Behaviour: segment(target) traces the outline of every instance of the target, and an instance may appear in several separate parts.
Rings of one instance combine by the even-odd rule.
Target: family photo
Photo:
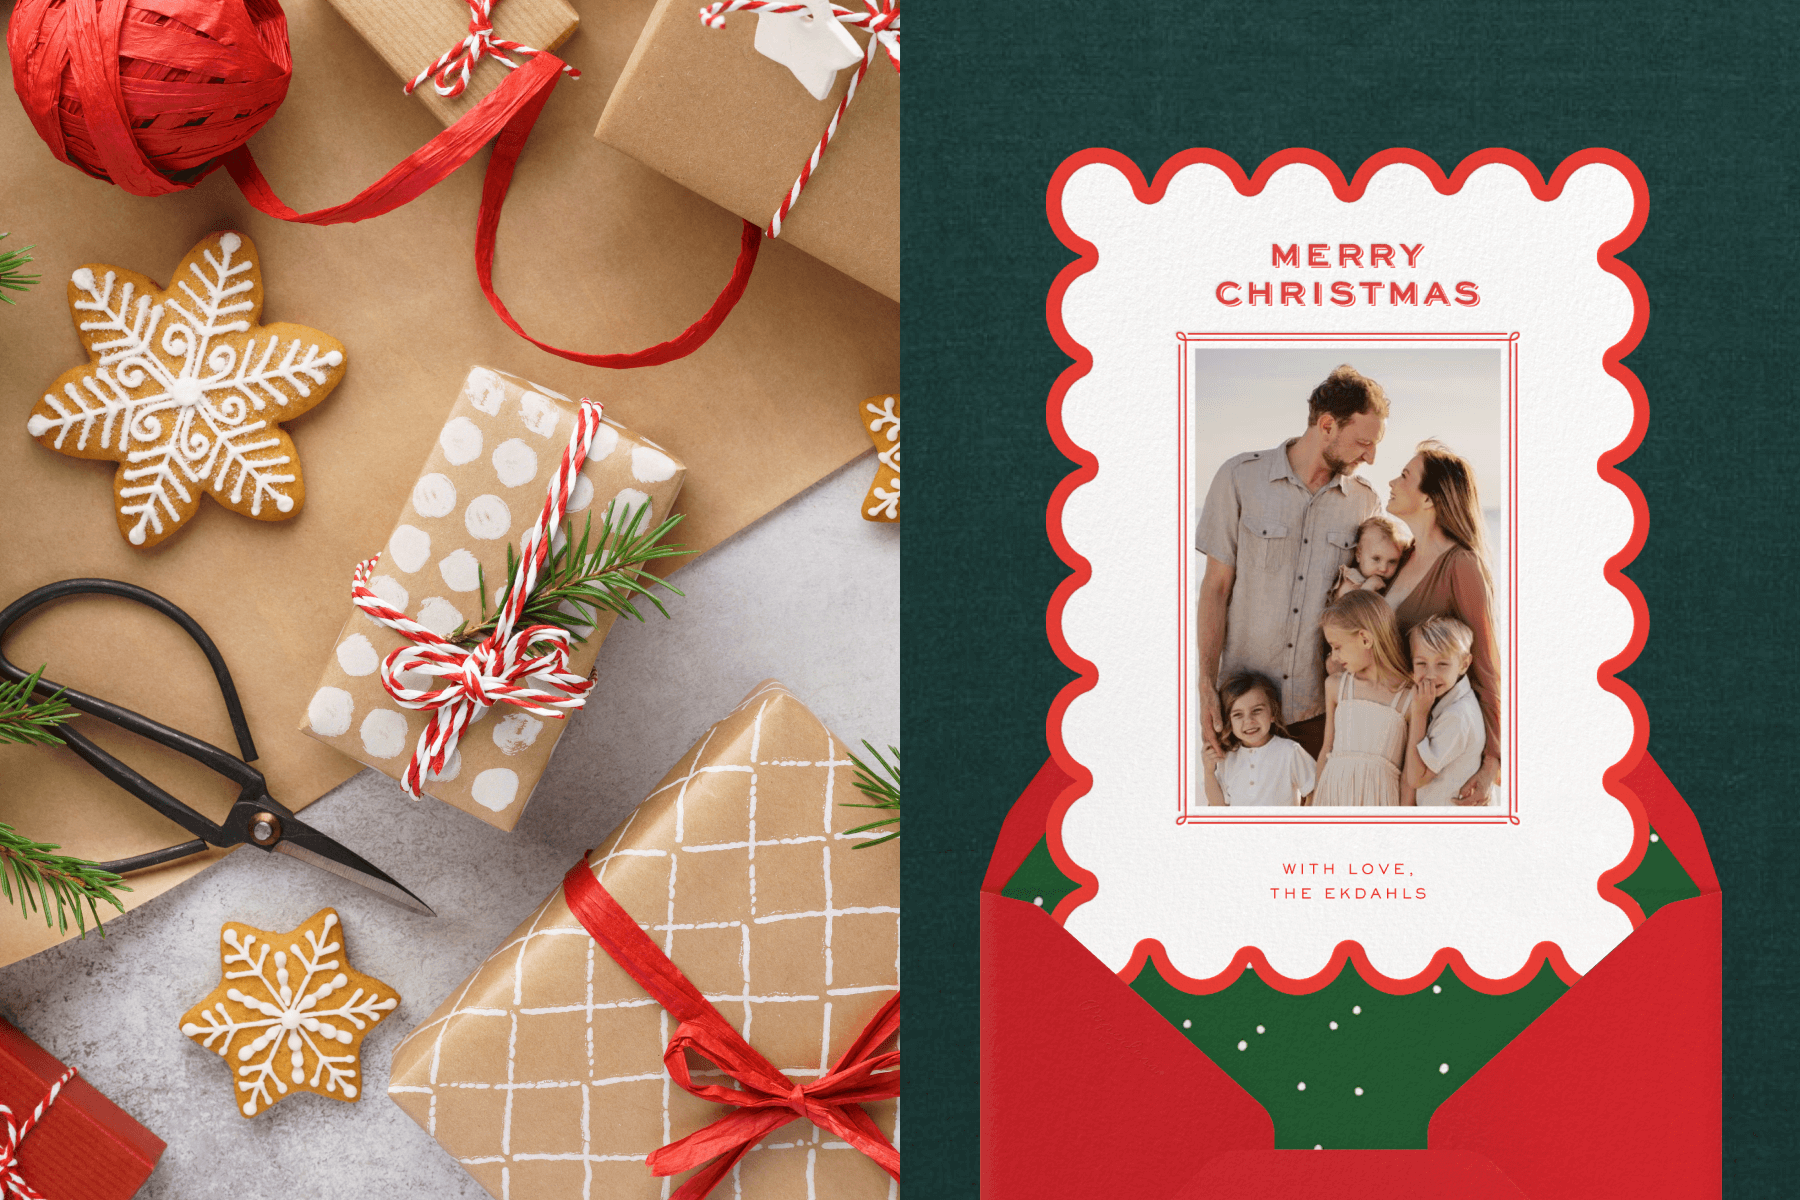
[[[1505,357],[1499,349],[1215,349],[1191,349],[1195,581],[1193,654],[1197,655],[1192,810],[1223,806],[1336,808],[1404,805],[1480,809],[1495,805],[1502,771],[1504,612]]]

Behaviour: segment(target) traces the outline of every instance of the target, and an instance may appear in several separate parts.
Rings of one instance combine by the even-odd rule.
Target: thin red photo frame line
[[[1517,332],[1456,334],[1445,333],[1329,334],[1310,332],[1218,334],[1178,332],[1178,432],[1183,447],[1176,466],[1182,521],[1192,517],[1187,505],[1190,459],[1187,446],[1188,348],[1191,343],[1280,341],[1333,342],[1374,340],[1412,343],[1505,342],[1507,361],[1505,365],[1508,451],[1507,533],[1508,541],[1508,735],[1517,725],[1516,665],[1517,623],[1514,605],[1516,600],[1517,460],[1517,349],[1520,336]],[[1377,812],[1321,816],[1315,808],[1288,814],[1236,815],[1189,809],[1192,798],[1190,763],[1188,660],[1185,648],[1194,633],[1187,620],[1193,611],[1187,591],[1191,555],[1186,552],[1185,536],[1178,545],[1178,640],[1184,649],[1178,658],[1177,737],[1177,825],[1301,824],[1306,825],[1519,825],[1517,772],[1507,772],[1506,812],[1434,816],[1400,816]]]
[[[1092,369],[1092,353],[1070,336],[1060,317],[1063,297],[1071,284],[1099,262],[1096,246],[1075,234],[1062,215],[1059,200],[1071,174],[1090,164],[1110,165],[1129,181],[1140,203],[1158,203],[1177,172],[1192,164],[1210,165],[1223,172],[1242,196],[1258,195],[1274,173],[1287,165],[1308,165],[1324,175],[1340,202],[1360,199],[1372,177],[1389,165],[1404,164],[1419,170],[1440,194],[1455,195],[1474,171],[1485,165],[1511,166],[1538,200],[1555,200],[1575,171],[1594,163],[1613,167],[1629,182],[1635,204],[1625,230],[1598,248],[1597,264],[1625,284],[1633,300],[1633,320],[1626,336],[1602,355],[1606,370],[1626,388],[1634,404],[1634,422],[1624,441],[1597,461],[1598,474],[1625,494],[1633,510],[1633,530],[1626,544],[1604,567],[1604,577],[1625,596],[1633,614],[1633,633],[1623,651],[1597,669],[1598,683],[1623,701],[1633,718],[1634,738],[1624,757],[1602,774],[1604,787],[1628,809],[1633,821],[1634,841],[1624,860],[1597,880],[1597,894],[1626,911],[1634,929],[1645,920],[1640,906],[1615,885],[1637,868],[1649,843],[1644,806],[1623,781],[1645,756],[1649,721],[1640,697],[1617,677],[1640,653],[1648,631],[1647,606],[1640,591],[1622,572],[1641,549],[1648,530],[1648,506],[1639,487],[1617,467],[1640,445],[1648,421],[1648,403],[1640,381],[1621,362],[1640,343],[1648,318],[1647,294],[1637,274],[1615,257],[1641,233],[1648,211],[1647,185],[1634,163],[1614,150],[1590,148],[1565,157],[1547,181],[1527,157],[1505,148],[1488,148],[1466,156],[1448,177],[1428,155],[1400,147],[1368,158],[1349,182],[1330,157],[1301,147],[1270,154],[1248,178],[1233,157],[1215,150],[1196,147],[1167,159],[1149,184],[1131,158],[1107,148],[1091,148],[1069,155],[1054,172],[1046,193],[1046,218],[1060,241],[1078,256],[1058,273],[1046,297],[1046,325],[1055,342],[1073,362],[1056,378],[1046,402],[1046,423],[1056,447],[1077,466],[1055,487],[1045,515],[1048,540],[1072,573],[1054,590],[1046,612],[1046,635],[1059,659],[1078,676],[1054,697],[1045,724],[1051,757],[1071,781],[1051,808],[1045,837],[1054,862],[1077,886],[1051,913],[1059,923],[1098,892],[1098,877],[1069,859],[1060,834],[1067,809],[1092,788],[1092,773],[1069,754],[1060,733],[1068,705],[1097,684],[1097,667],[1073,651],[1061,633],[1061,616],[1069,598],[1092,578],[1092,566],[1069,545],[1062,531],[1062,513],[1072,492],[1098,475],[1098,458],[1072,440],[1060,417],[1067,390]],[[1293,980],[1267,970],[1264,981],[1286,992],[1310,992],[1328,985],[1346,960],[1362,958],[1358,973],[1379,990],[1404,993],[1407,981],[1391,979],[1374,970],[1355,942],[1344,942],[1320,974]],[[1182,990],[1199,991],[1208,981],[1185,976],[1170,966],[1164,977]],[[1458,975],[1473,988],[1493,982],[1496,992],[1524,973],[1496,982],[1458,968]],[[1432,960],[1459,963],[1461,954],[1446,947]],[[1549,960],[1541,944],[1530,961]],[[1555,962],[1567,968],[1559,949],[1551,946]]]

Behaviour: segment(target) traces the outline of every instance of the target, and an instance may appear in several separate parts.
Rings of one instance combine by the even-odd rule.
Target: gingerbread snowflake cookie
[[[168,290],[134,272],[103,264],[84,265],[71,273],[68,294],[72,317],[91,362],[62,374],[35,406],[26,423],[29,434],[50,449],[75,457],[116,461],[115,505],[120,531],[132,545],[152,547],[185,526],[205,492],[229,509],[259,520],[283,520],[300,512],[306,492],[296,448],[277,422],[300,416],[327,396],[344,374],[345,354],[339,341],[302,325],[258,323],[265,297],[259,259],[252,241],[237,232],[209,235],[181,261]]]
[[[877,472],[862,506],[864,518],[871,521],[894,522],[900,520],[900,417],[898,395],[888,395],[862,401],[859,411],[866,431],[877,453]]]
[[[225,1058],[233,1073],[235,1101],[244,1117],[252,1117],[292,1092],[310,1092],[354,1102],[361,1093],[360,1048],[365,1033],[396,1007],[400,996],[383,982],[349,968],[342,947],[342,928],[335,910],[326,907],[293,931],[277,934],[232,921],[221,932],[222,983],[182,1017],[182,1033]]]

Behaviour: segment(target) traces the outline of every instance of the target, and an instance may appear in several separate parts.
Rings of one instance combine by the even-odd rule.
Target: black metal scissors
[[[356,883],[411,911],[434,916],[433,910],[394,879],[334,839],[310,827],[269,795],[263,773],[248,764],[258,757],[237,692],[219,650],[198,623],[169,600],[136,585],[105,579],[70,579],[38,588],[0,610],[0,641],[19,618],[48,602],[76,595],[105,594],[132,600],[163,613],[183,628],[204,653],[219,684],[242,755],[241,759],[204,741],[106,701],[42,678],[36,686],[45,694],[60,692],[70,706],[190,757],[240,787],[240,794],[222,823],[214,823],[66,725],[57,730],[62,740],[100,773],[194,835],[195,840],[129,858],[98,864],[103,870],[124,874],[203,853],[207,846],[232,847],[243,844],[291,856]],[[17,682],[31,676],[0,654],[0,675]]]

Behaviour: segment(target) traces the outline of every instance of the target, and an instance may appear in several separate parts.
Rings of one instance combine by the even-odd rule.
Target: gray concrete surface
[[[0,1011],[167,1141],[169,1149],[140,1196],[147,1200],[481,1198],[487,1193],[385,1096],[391,1051],[555,885],[576,857],[621,821],[699,734],[764,677],[781,678],[842,738],[885,746],[899,742],[899,531],[860,520],[857,505],[875,468],[867,455],[679,573],[674,621],[620,624],[601,649],[598,697],[565,733],[520,825],[508,835],[432,799],[414,803],[390,779],[365,770],[307,810],[306,819],[380,865],[437,908],[436,919],[412,916],[324,873],[283,857],[240,852],[186,885],[109,924],[105,941],[91,935],[0,970]],[[308,1095],[292,1096],[251,1121],[236,1114],[225,1064],[180,1034],[177,1019],[218,983],[217,933],[226,919],[287,929],[327,904],[343,915],[351,964],[399,989],[403,1004],[364,1041],[365,1096],[353,1104]]]

